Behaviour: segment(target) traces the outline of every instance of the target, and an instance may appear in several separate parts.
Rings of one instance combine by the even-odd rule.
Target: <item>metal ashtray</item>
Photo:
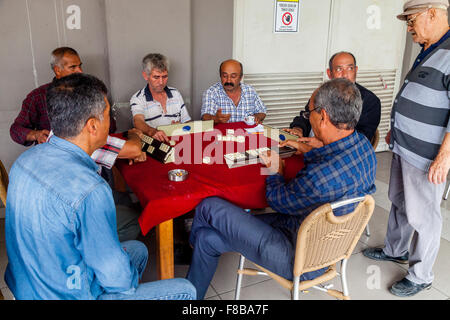
[[[171,170],[168,172],[168,176],[169,180],[178,182],[179,181],[183,181],[187,179],[188,175],[188,171],[187,171],[183,169],[173,169],[175,170]]]

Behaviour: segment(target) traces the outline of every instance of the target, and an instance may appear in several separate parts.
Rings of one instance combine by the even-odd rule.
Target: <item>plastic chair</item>
[[[293,281],[288,280],[264,268],[253,263],[258,269],[244,268],[245,257],[241,255],[239,265],[237,282],[235,294],[235,299],[239,300],[243,275],[259,275],[264,274],[269,276],[291,292],[292,300],[298,300],[300,291],[312,288],[327,292],[331,296],[344,300],[350,299],[346,276],[347,263],[374,210],[374,199],[369,195],[365,196],[322,205],[309,214],[299,228],[298,232],[293,272]],[[341,277],[342,291],[332,290],[329,286],[321,287],[317,286],[332,279],[338,274],[335,265],[341,260]],[[304,273],[320,269],[325,267],[330,267],[324,274],[312,280],[300,282],[300,276]],[[360,202],[352,213],[337,217],[333,214],[333,210],[343,206]]]
[[[9,182],[9,179],[8,174],[3,164],[0,159],[0,199],[4,206],[6,206],[6,202],[7,190]]]

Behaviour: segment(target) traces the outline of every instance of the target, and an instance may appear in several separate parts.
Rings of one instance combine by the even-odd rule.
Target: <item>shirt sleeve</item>
[[[107,139],[107,143],[101,148],[96,150],[92,153],[91,157],[96,163],[109,169],[111,169],[115,162],[121,149],[122,149],[126,141],[122,139],[116,137],[108,136]]]
[[[133,95],[130,100],[130,106],[132,114],[133,117],[139,114],[145,115],[144,114],[145,104],[143,100],[138,96],[139,94],[140,93]]]
[[[305,137],[308,137],[310,133],[311,129],[311,125],[308,119],[305,119],[303,116],[299,115],[294,118],[290,125],[290,129],[291,128],[297,127],[302,129],[304,138]],[[309,100],[307,104],[305,107],[305,111],[309,109]]]
[[[33,141],[26,141],[27,136],[31,130],[35,129],[37,121],[37,113],[36,102],[31,93],[25,98],[22,104],[22,108],[19,114],[10,128],[10,135],[13,140],[19,144],[26,146],[29,146],[33,144]]]
[[[129,292],[137,287],[139,277],[137,269],[132,264],[130,258],[121,245],[118,239],[115,208],[110,189],[103,180],[88,194],[78,208],[74,223],[77,236],[77,241],[76,245],[86,265],[95,275],[94,280],[108,293]]]
[[[380,122],[381,116],[381,103],[379,98],[374,95],[370,95],[363,101],[363,105],[360,118],[356,126],[356,130],[361,133],[367,137],[369,141],[371,141]]]
[[[254,101],[254,107],[255,107],[254,111],[255,115],[257,113],[266,113],[267,111],[266,107],[256,92],[255,90],[254,93],[255,96]]]
[[[178,99],[179,97],[181,107],[180,108],[180,122],[183,123],[187,122],[191,120],[191,118],[187,110],[187,108],[182,97],[181,93],[177,92],[178,94]]]
[[[214,91],[210,89],[209,89],[204,92],[202,100],[201,115],[201,117],[206,114],[214,115],[216,114],[218,109],[218,105],[216,100]]]

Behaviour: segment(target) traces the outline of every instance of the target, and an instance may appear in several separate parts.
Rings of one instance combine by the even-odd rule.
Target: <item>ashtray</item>
[[[183,181],[187,179],[188,175],[188,171],[187,171],[183,169],[173,169],[175,170],[171,170],[168,172],[168,176],[169,180],[178,182],[179,181]]]

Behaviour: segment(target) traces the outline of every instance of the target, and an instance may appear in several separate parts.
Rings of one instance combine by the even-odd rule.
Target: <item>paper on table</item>
[[[250,134],[255,133],[264,133],[264,129],[263,125],[260,124],[255,127],[253,128],[248,128],[244,129]]]

